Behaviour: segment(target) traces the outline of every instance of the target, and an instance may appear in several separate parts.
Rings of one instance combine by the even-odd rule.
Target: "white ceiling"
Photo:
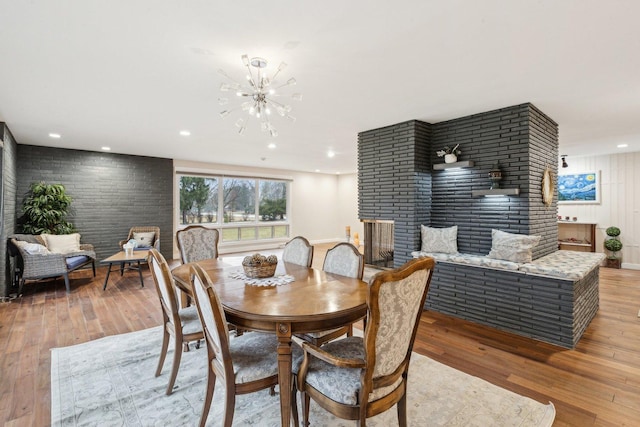
[[[335,173],[356,171],[358,132],[416,119],[433,123],[530,101],[559,124],[561,153],[569,156],[640,150],[640,1],[632,0],[484,0],[371,2],[362,0],[294,1],[115,0],[105,1],[0,0],[0,121],[5,121],[19,143],[99,151],[102,146],[111,146],[112,152],[221,163]],[[296,123],[274,118],[280,136],[271,140],[253,121],[242,137],[234,125],[240,111],[223,120],[219,116],[220,67],[240,80],[244,75],[240,55],[266,57],[275,68],[282,61],[289,63],[282,78],[295,77],[298,83],[292,92],[302,92],[303,101],[291,101]],[[50,131],[63,135],[59,140],[48,138]],[[192,133],[188,138],[178,135],[184,128]],[[327,158],[329,148],[337,152],[334,158]],[[277,149],[267,149],[268,142],[276,142]],[[625,149],[615,148],[621,142],[630,145]]]

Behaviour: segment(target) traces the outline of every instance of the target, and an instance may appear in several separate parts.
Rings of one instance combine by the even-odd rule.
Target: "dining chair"
[[[158,377],[161,373],[167,353],[170,337],[174,337],[174,352],[172,368],[166,392],[167,396],[172,393],[179,368],[182,354],[182,345],[188,346],[189,342],[196,341],[196,348],[199,348],[199,341],[205,336],[195,306],[179,308],[176,293],[176,289],[173,277],[166,261],[162,254],[154,249],[150,249],[148,261],[152,274],[162,310],[163,318],[163,339],[160,357],[155,376]]]
[[[207,273],[196,263],[191,268],[194,293],[197,310],[203,326],[208,358],[207,386],[200,423],[201,427],[205,426],[215,389],[216,379],[225,387],[225,403],[223,421],[224,427],[231,427],[234,415],[236,395],[249,393],[276,386],[278,382],[278,363],[276,350],[278,342],[275,334],[252,332],[229,339],[229,331],[221,303]]]
[[[206,259],[214,259],[218,257],[218,249],[219,233],[217,229],[209,228],[202,226],[189,226],[181,230],[177,231],[176,236],[177,244],[180,254],[182,262],[185,263],[200,261]]]
[[[399,426],[407,426],[406,412],[407,382],[411,353],[435,264],[433,258],[412,259],[397,269],[381,272],[372,277],[367,298],[367,322],[363,337],[349,337],[331,342],[319,347],[304,341],[300,341],[304,354],[302,362],[294,371],[298,373],[294,384],[302,393],[303,426],[308,425],[310,399],[338,418],[356,420],[360,426],[366,426],[366,419],[383,412],[397,404]],[[292,398],[295,405],[295,387]]]
[[[356,247],[350,243],[343,242],[336,245],[327,251],[323,265],[323,271],[330,273],[353,278],[362,279],[364,270],[364,257]],[[325,331],[313,332],[302,334],[298,334],[297,336],[317,346],[320,346],[343,335],[352,336],[353,329],[351,325]]]
[[[312,263],[314,249],[307,239],[301,236],[297,236],[287,242],[284,248],[282,258],[284,262],[310,267]]]

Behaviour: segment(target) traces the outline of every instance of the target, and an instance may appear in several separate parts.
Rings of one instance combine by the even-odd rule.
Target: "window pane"
[[[256,231],[255,227],[247,227],[245,228],[241,228],[241,235],[240,239],[243,240],[255,240],[256,238]]]
[[[214,223],[218,221],[217,215],[218,203],[218,179],[189,176],[181,176],[179,185],[180,191],[180,224],[185,225],[197,223]]]
[[[222,234],[222,240],[225,241],[235,241],[239,240],[239,229],[237,228],[226,228],[221,230]]]
[[[273,237],[273,227],[269,226],[265,226],[267,227],[259,227],[258,230],[259,236],[258,234],[258,239],[269,239]]]
[[[255,222],[255,180],[251,179],[233,178],[223,178],[224,216],[224,223],[251,222]]]
[[[289,237],[289,234],[288,225],[281,225],[277,226],[274,226],[274,233],[273,237],[276,238]]]
[[[270,181],[264,180],[260,182],[260,196],[259,213],[260,221],[282,221],[287,219],[287,183],[283,181]]]

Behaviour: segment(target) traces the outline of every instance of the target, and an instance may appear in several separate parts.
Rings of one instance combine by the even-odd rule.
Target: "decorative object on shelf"
[[[569,166],[567,162],[566,163],[566,159],[567,155],[561,155],[562,164],[562,168],[567,168]]]
[[[551,206],[553,202],[553,198],[555,189],[552,170],[548,165],[543,172],[542,184],[541,189],[542,187],[542,199],[544,204],[547,208]]]
[[[247,256],[243,259],[242,264],[246,276],[252,278],[265,278],[274,276],[278,261],[276,255],[270,255],[267,257],[258,253],[257,253],[252,256]]]
[[[491,184],[490,189],[493,190],[501,188],[499,183],[502,178],[502,173],[499,167],[498,163],[497,163],[493,166],[492,170],[489,171],[488,175],[491,182]]]
[[[604,244],[605,249],[606,249],[612,253],[607,257],[606,262],[606,267],[617,268],[621,268],[621,258],[616,255],[622,249],[623,245],[619,238],[621,232],[619,228],[614,226],[606,228],[606,233],[608,237],[605,239]]]
[[[463,153],[459,149],[459,143],[455,147],[451,148],[448,146],[443,147],[443,149],[436,152],[439,158],[444,156],[445,163],[453,163],[457,162],[457,156]]]
[[[600,183],[599,172],[584,172],[586,173],[564,174],[559,174],[557,187],[558,189],[558,204],[600,204]]]
[[[266,72],[267,60],[257,57],[250,59],[246,54],[241,57],[242,61],[248,72],[246,79],[250,86],[244,85],[231,77],[223,70],[218,70],[219,73],[228,79],[231,83],[223,82],[219,89],[224,92],[233,90],[243,101],[240,106],[220,112],[220,116],[224,119],[233,111],[239,109],[247,113],[246,118],[235,121],[241,135],[245,132],[249,117],[253,116],[260,121],[261,130],[268,133],[273,137],[277,136],[278,132],[270,120],[273,110],[279,115],[292,121],[296,119],[290,115],[291,109],[290,105],[277,101],[273,98],[288,96],[295,100],[301,100],[302,96],[299,92],[291,95],[284,95],[277,93],[279,89],[296,84],[296,79],[292,77],[281,84],[276,80],[281,71],[285,69],[287,64],[282,62],[272,76],[268,77]],[[230,101],[226,96],[218,99],[220,105],[226,105]]]

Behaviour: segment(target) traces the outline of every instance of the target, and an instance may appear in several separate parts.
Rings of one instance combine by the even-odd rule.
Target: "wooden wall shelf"
[[[474,162],[469,160],[467,161],[460,161],[452,163],[444,163],[434,164],[433,167],[434,171],[435,170],[454,169],[461,168],[469,168],[474,166]]]
[[[498,196],[515,196],[519,195],[519,188],[503,188],[505,189],[500,188],[500,189],[476,190],[472,190],[472,197],[479,197],[483,196],[487,197]]]

